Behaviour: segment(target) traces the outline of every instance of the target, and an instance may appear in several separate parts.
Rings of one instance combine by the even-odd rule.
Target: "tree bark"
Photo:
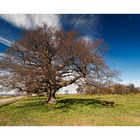
[[[47,92],[48,96],[46,102],[46,104],[55,104],[56,103],[55,92],[56,91],[49,91]]]

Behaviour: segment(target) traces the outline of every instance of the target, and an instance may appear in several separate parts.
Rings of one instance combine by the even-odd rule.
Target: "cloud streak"
[[[12,42],[2,37],[0,37],[0,42],[10,47],[12,44]]]
[[[70,21],[74,24],[75,28],[83,27],[87,27],[89,29],[92,27],[96,27],[99,22],[99,16],[95,15],[88,15],[88,17],[87,19],[87,15],[80,15],[79,17],[79,14],[77,19],[76,15],[74,19],[73,17],[73,20]]]
[[[74,15],[73,14],[69,15],[62,15],[60,16],[62,23],[62,24],[67,31],[67,29],[70,30],[75,30],[79,32],[81,36],[85,37],[86,38],[91,39],[99,36],[100,32],[100,27],[101,19],[100,15],[88,14],[84,15],[86,14],[78,14]]]
[[[0,17],[9,22],[15,26],[19,28],[28,29],[33,29],[37,27],[38,26],[42,26],[43,24],[44,23],[45,23],[49,26],[56,27],[58,29],[61,27],[59,21],[60,23],[59,19],[59,15],[52,14],[54,15],[48,14],[1,14]]]

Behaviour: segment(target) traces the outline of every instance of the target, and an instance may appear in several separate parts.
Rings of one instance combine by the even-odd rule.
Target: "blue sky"
[[[50,25],[54,26],[59,29],[62,28],[67,31],[72,30],[77,30],[81,36],[86,38],[90,40],[100,38],[104,39],[105,43],[109,46],[109,50],[105,56],[105,59],[107,63],[111,68],[115,68],[121,71],[121,77],[124,83],[133,83],[140,87],[140,30],[140,15],[126,14],[127,15],[109,14],[98,15],[88,14],[90,15],[82,14],[78,15],[74,14],[75,15],[62,14],[64,15],[0,15],[0,53],[3,53],[8,46],[10,46],[10,43],[18,40],[22,36],[23,30],[28,29],[34,28],[37,26],[41,26],[42,23],[46,23]]]

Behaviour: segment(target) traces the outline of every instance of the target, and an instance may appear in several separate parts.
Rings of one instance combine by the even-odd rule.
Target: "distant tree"
[[[126,92],[126,86],[121,84],[114,84],[113,87],[113,93],[116,94],[125,94]]]
[[[1,70],[7,73],[0,76],[2,86],[13,87],[20,87],[24,91],[28,93],[37,92],[41,91],[47,93],[48,97],[46,103],[52,104],[56,102],[55,95],[57,91],[61,88],[74,83],[82,81],[86,81],[88,79],[92,79],[92,81],[102,79],[102,80],[114,75],[114,71],[111,71],[104,62],[103,55],[106,50],[103,46],[103,40],[97,40],[93,42],[89,42],[81,38],[76,32],[72,31],[70,32],[66,32],[62,30],[58,31],[53,28],[44,25],[43,27],[39,27],[34,30],[26,30],[22,38],[11,46],[7,51],[4,57],[0,61],[0,66]]]
[[[140,93],[140,87],[135,88],[137,89],[137,93]]]
[[[65,91],[64,89],[65,94],[68,94],[69,92],[70,91],[66,89]]]
[[[85,89],[85,93],[88,94],[100,94],[98,95],[103,94],[112,94],[112,89],[110,87],[100,86],[94,87],[96,86],[87,86]]]
[[[77,93],[82,94],[84,93],[84,89],[82,85],[81,87],[80,84],[77,89],[76,88]]]
[[[135,85],[134,84],[130,84],[127,86],[129,93],[135,93],[136,91]]]
[[[101,93],[104,94],[112,94],[112,89],[109,87],[102,87],[101,89]]]
[[[88,94],[92,95],[93,94],[97,94],[98,93],[96,88],[93,86],[86,86],[85,89],[84,89],[86,94]]]

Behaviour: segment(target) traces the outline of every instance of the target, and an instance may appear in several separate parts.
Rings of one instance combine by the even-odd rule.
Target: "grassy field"
[[[56,105],[45,105],[44,103],[45,97],[35,98],[37,97],[27,97],[17,102],[7,106],[0,108],[0,125],[3,126],[59,126],[140,126],[140,95],[100,95],[102,96],[95,95],[91,96],[87,95],[58,95],[57,97],[57,101],[58,101]],[[106,107],[101,104],[101,100],[114,101],[115,101],[116,106],[114,107]]]

